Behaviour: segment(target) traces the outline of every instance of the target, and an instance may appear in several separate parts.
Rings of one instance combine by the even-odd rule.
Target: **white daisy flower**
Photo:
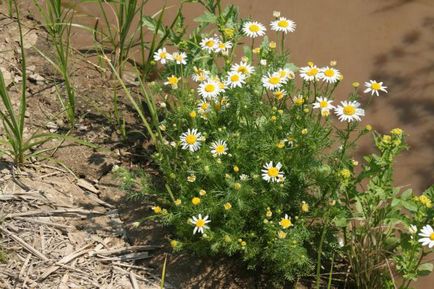
[[[193,68],[194,72],[192,76],[192,80],[196,82],[200,82],[205,81],[208,77],[210,73],[206,70],[199,68],[195,67]]]
[[[211,79],[208,79],[200,84],[198,88],[198,92],[203,98],[208,99],[215,99],[219,94],[222,91],[221,84],[215,80]]]
[[[231,41],[223,42],[219,41],[219,42],[216,49],[215,48],[215,52],[224,54],[228,53],[230,49],[231,49],[233,45]]]
[[[429,225],[425,225],[420,231],[419,236],[424,237],[418,240],[423,246],[427,246],[430,248],[434,247],[434,232],[433,228]]]
[[[242,61],[238,64],[234,64],[232,65],[230,70],[232,71],[241,73],[247,76],[248,76],[254,72],[255,70],[255,68],[247,63],[247,62]]]
[[[240,87],[245,83],[245,78],[247,77],[243,74],[239,72],[232,71],[228,73],[228,76],[226,81],[226,85],[231,88]]]
[[[356,121],[361,121],[361,116],[365,115],[364,109],[360,108],[360,104],[356,101],[342,101],[340,105],[335,109],[335,113],[338,117],[341,122],[345,121],[349,122]]]
[[[300,68],[300,77],[304,79],[306,81],[313,81],[318,79],[320,71],[318,67],[317,66],[312,64],[312,65],[307,66],[303,67]]]
[[[200,43],[201,48],[206,51],[210,53],[215,51],[218,47],[219,43],[219,40],[218,39],[214,37],[209,37],[211,38],[203,38]]]
[[[287,95],[286,91],[284,90],[279,89],[279,90],[274,91],[273,93],[274,97],[278,100],[280,100]]]
[[[374,80],[370,80],[369,82],[365,82],[365,86],[366,88],[364,91],[364,93],[371,93],[371,95],[377,94],[375,95],[379,96],[379,91],[383,91],[383,92],[387,93],[386,86],[383,86],[383,82],[378,82]]]
[[[282,164],[279,162],[274,166],[272,161],[269,161],[271,162],[265,164],[263,167],[262,172],[262,179],[268,182],[283,182],[284,180],[284,174],[279,170],[282,168]]]
[[[176,62],[177,64],[181,64],[185,65],[187,64],[186,60],[187,56],[185,52],[174,52],[172,55],[172,60]]]
[[[198,112],[201,114],[205,114],[209,112],[211,107],[210,103],[206,101],[201,101],[198,105]]]
[[[313,103],[313,108],[320,109],[322,113],[324,111],[328,112],[333,109],[335,109],[335,108],[331,103],[334,101],[324,97],[318,97],[315,103]]]
[[[219,156],[228,154],[227,153],[227,146],[226,141],[219,140],[217,141],[212,143],[210,147],[211,149],[211,153],[215,156]]]
[[[166,61],[172,60],[172,56],[171,54],[167,52],[166,48],[159,48],[154,54],[154,59],[157,63],[158,61],[162,64],[166,64],[168,62]]]
[[[295,76],[294,72],[287,68],[282,68],[277,71],[277,72],[283,80],[285,83],[290,79],[294,79],[295,77]]]
[[[285,34],[289,32],[294,32],[296,27],[296,26],[295,22],[291,20],[284,17],[280,17],[280,18],[276,20],[271,22],[271,30],[275,31],[284,32]]]
[[[340,80],[341,74],[337,69],[330,67],[327,66],[327,67],[321,69],[319,74],[318,77],[320,79],[328,83],[335,83]]]
[[[282,78],[281,78],[279,73],[272,73],[274,74],[269,73],[268,74],[263,76],[261,80],[264,87],[270,90],[274,90],[280,88],[282,85]]]
[[[256,37],[265,35],[265,33],[266,29],[264,25],[256,21],[249,21],[245,23],[244,24],[242,30],[248,37],[254,38]]]
[[[195,216],[194,215],[190,221],[195,227],[193,231],[193,234],[196,234],[197,232],[203,234],[205,229],[209,229],[209,228],[206,224],[210,223],[211,221],[208,215],[203,218],[201,214],[200,213],[197,217]]]
[[[188,131],[183,133],[180,137],[182,148],[182,149],[187,150],[187,149],[191,151],[192,152],[199,150],[201,143],[200,144],[201,138],[201,133],[196,130],[198,129],[188,129]]]

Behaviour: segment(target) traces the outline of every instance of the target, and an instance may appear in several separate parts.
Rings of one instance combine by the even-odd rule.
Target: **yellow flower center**
[[[224,145],[219,145],[215,147],[215,149],[216,153],[221,154],[225,152],[225,149]]]
[[[289,25],[288,21],[284,20],[280,20],[279,22],[278,20],[278,26],[284,28],[288,27]]]
[[[285,78],[287,74],[285,70],[281,70],[279,73],[280,77],[284,78],[284,76]]]
[[[226,48],[224,43],[220,43],[218,46],[219,48],[223,50],[224,49]]]
[[[285,229],[291,226],[292,224],[291,220],[290,219],[282,218],[282,220],[280,222],[281,227]]]
[[[209,104],[207,103],[203,103],[201,106],[202,110],[207,110],[209,106]]]
[[[279,173],[279,169],[275,167],[272,167],[268,169],[268,172],[267,172],[270,177],[277,177]]]
[[[178,83],[179,79],[177,77],[173,76],[171,77],[169,77],[168,80],[169,84],[174,85],[176,85]]]
[[[277,85],[280,81],[280,77],[274,76],[272,76],[271,78],[270,76],[269,83],[273,85]]]
[[[375,82],[374,81],[371,85],[371,89],[376,90],[380,90],[381,89],[381,85],[379,83]]]
[[[355,107],[350,105],[346,105],[348,106],[344,106],[343,111],[344,114],[350,116],[354,115],[356,111]]]
[[[197,139],[197,137],[195,135],[191,134],[189,135],[187,135],[185,139],[186,143],[190,145],[192,145],[196,143]]]
[[[284,95],[282,91],[278,91],[274,93],[275,97],[279,100],[283,98]]]
[[[319,104],[320,108],[326,108],[328,104],[328,102],[323,100],[322,102],[321,100]]]
[[[429,238],[430,238],[431,241],[434,241],[434,233],[431,233]]]
[[[215,85],[211,84],[209,84],[205,85],[205,88],[204,88],[206,92],[210,93],[215,91],[216,88]]]
[[[332,69],[328,69],[324,71],[325,76],[329,77],[333,77],[335,74],[334,70]]]
[[[244,74],[248,73],[248,71],[246,67],[244,66],[240,66],[239,68],[238,66],[237,72],[244,73]]]
[[[232,82],[236,82],[239,81],[240,77],[239,75],[235,74],[230,77],[230,78]]]
[[[160,58],[163,59],[165,59],[167,57],[167,53],[165,52],[161,52],[160,54]]]
[[[318,73],[318,69],[316,68],[311,68],[307,73],[308,76],[314,76]]]
[[[258,32],[260,29],[260,27],[259,26],[255,24],[251,24],[249,27],[249,30],[254,33]]]
[[[205,226],[205,224],[206,224],[204,219],[198,219],[195,224],[196,227],[201,228]]]
[[[180,61],[179,62],[183,60],[183,57],[180,55],[175,55],[174,58],[176,61]]]
[[[205,44],[206,46],[211,48],[215,46],[215,42],[212,40],[208,40]]]

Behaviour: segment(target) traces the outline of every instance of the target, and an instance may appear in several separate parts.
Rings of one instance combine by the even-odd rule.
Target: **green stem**
[[[316,289],[320,289],[320,280],[321,264],[321,260],[322,250],[326,232],[327,227],[324,223],[324,225],[321,236],[318,253],[317,255],[317,259],[316,278]]]

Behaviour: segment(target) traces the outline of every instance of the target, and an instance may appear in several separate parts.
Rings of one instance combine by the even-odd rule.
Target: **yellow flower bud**
[[[162,210],[160,206],[154,206],[153,208],[152,206],[152,211],[153,209],[154,213],[158,214],[161,213]]]
[[[272,41],[269,43],[269,48],[271,49],[275,49],[277,46],[276,42]]]
[[[204,190],[202,188],[199,192],[199,193],[200,196],[204,196],[208,193]]]
[[[201,203],[201,199],[197,197],[193,197],[195,198],[192,198],[192,204],[195,205],[199,205]]]
[[[234,186],[235,191],[236,190],[240,190],[241,188],[241,184],[239,183],[235,183]]]
[[[224,204],[224,209],[226,210],[230,210],[232,207],[231,203],[228,202]]]
[[[352,85],[354,88],[358,88],[360,85],[360,83],[358,82],[353,82]]]
[[[176,206],[178,206],[182,204],[182,201],[180,199],[176,199],[174,203],[175,203]]]
[[[195,117],[196,119],[197,113],[195,111],[191,111],[189,115],[190,115],[190,117],[194,119]]]

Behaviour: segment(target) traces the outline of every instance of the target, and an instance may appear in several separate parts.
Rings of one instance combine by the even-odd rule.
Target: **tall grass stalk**
[[[56,55],[55,61],[51,60],[48,56],[41,51],[38,50],[41,55],[55,67],[62,77],[64,81],[66,96],[66,100],[61,96],[61,92],[59,90],[59,98],[68,120],[71,127],[73,127],[75,123],[76,109],[76,103],[75,90],[72,84],[69,70],[71,50],[70,44],[73,13],[71,9],[64,9],[61,0],[46,0],[43,5],[37,0],[33,0],[34,3],[43,19],[43,22],[55,51]]]
[[[0,140],[0,144],[2,144],[4,148],[0,148],[2,152],[12,157],[16,165],[22,164],[27,157],[35,155],[42,151],[31,153],[31,149],[47,141],[49,138],[49,134],[34,134],[26,139],[24,138],[25,118],[27,103],[26,89],[27,87],[26,60],[24,48],[23,33],[17,1],[14,1],[14,8],[17,16],[17,20],[19,31],[21,58],[22,88],[18,109],[18,111],[15,111],[1,71],[0,72],[0,98],[3,105],[0,109],[0,117],[3,127],[6,140]]]
[[[133,22],[142,12],[144,6],[149,0],[140,1],[134,0],[121,0],[116,4],[112,5],[107,2],[112,2],[114,1],[97,0],[105,27],[106,31],[100,31],[94,34],[96,42],[102,45],[105,43],[109,44],[113,50],[113,55],[112,62],[118,74],[122,77],[123,73],[123,69],[128,58],[131,48],[139,44],[137,34],[141,31],[141,27],[139,24],[134,30],[133,26]],[[110,8],[113,12],[114,20],[115,25],[105,10],[105,6]]]

